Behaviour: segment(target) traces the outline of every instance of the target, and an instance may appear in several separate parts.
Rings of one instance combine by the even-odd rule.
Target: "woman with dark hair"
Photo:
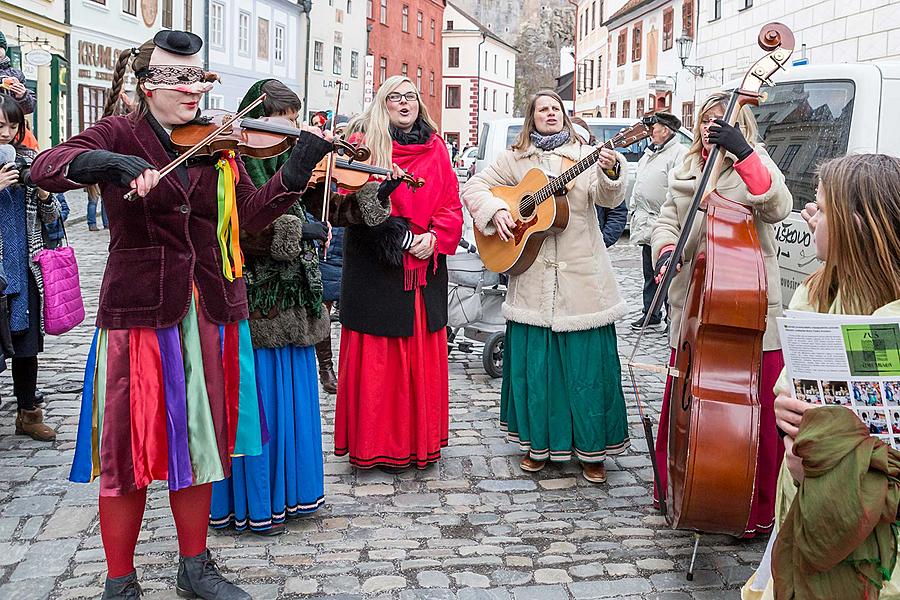
[[[139,49],[123,52],[117,62],[110,101],[115,107],[130,57],[137,81],[135,107],[128,115],[108,117],[38,157],[31,172],[37,184],[56,192],[98,183],[109,206],[110,250],[101,288],[96,331],[88,359],[71,481],[87,482],[100,477],[100,527],[108,568],[104,600],[141,597],[133,560],[150,482],[167,480],[180,555],[175,585],[178,596],[222,600],[248,600],[251,596],[222,578],[206,546],[212,483],[230,476],[232,456],[260,455],[263,435],[250,335],[243,258],[237,231],[259,232],[292,207],[306,187],[313,167],[332,147],[317,134],[304,130],[282,168],[259,190],[253,184],[239,156],[230,151],[191,160],[162,179],[159,170],[175,158],[169,131],[196,118],[201,96],[212,88],[211,76],[202,69],[201,39],[190,32],[163,30]],[[130,189],[139,195],[133,202],[123,198]]]
[[[11,347],[4,351],[5,357],[11,359],[14,395],[17,401],[16,434],[28,436],[37,441],[54,441],[57,433],[44,423],[42,410],[37,406],[36,390],[38,370],[38,355],[43,349],[42,301],[43,297],[43,280],[40,268],[32,259],[44,246],[46,227],[60,218],[60,204],[48,192],[21,181],[21,174],[13,164],[5,164],[0,172],[0,234],[5,288],[3,301],[8,301],[8,322],[11,333]],[[29,161],[34,159],[36,152],[22,145],[26,132],[24,113],[20,104],[7,94],[0,94],[0,145],[9,145],[13,147],[18,158]]]
[[[623,202],[627,180],[627,164],[622,154],[603,148],[596,167],[585,171],[571,183],[568,193],[569,216],[567,228],[544,241],[535,261],[524,273],[510,277],[503,313],[507,320],[500,425],[526,454],[519,467],[528,473],[542,470],[547,461],[569,461],[573,455],[581,462],[584,478],[593,483],[606,482],[605,455],[621,453],[629,444],[628,430],[614,322],[628,311],[620,295],[594,206],[615,207]],[[506,203],[490,192],[497,185],[517,185],[529,170],[536,167],[556,176],[597,149],[579,140],[560,98],[553,90],[538,91],[527,107],[523,129],[513,146],[486,169],[472,177],[464,187],[463,198],[476,226],[485,234],[510,239],[515,225]]]
[[[233,527],[239,531],[248,529],[260,535],[275,535],[285,532],[285,519],[316,511],[324,503],[324,482],[321,425],[314,344],[330,336],[330,322],[322,303],[323,288],[315,244],[327,241],[327,227],[308,220],[302,201],[314,193],[312,189],[260,233],[241,231],[241,244],[245,257],[250,330],[257,377],[257,385],[269,435],[259,456],[236,457],[232,461],[232,476],[213,485],[210,521],[213,528]],[[241,110],[265,92],[266,101],[248,114],[247,118],[282,117],[294,122],[301,104],[297,95],[276,79],[259,81],[251,87],[239,106]],[[264,186],[289,159],[286,153],[270,159],[245,158],[244,163],[256,186]]]

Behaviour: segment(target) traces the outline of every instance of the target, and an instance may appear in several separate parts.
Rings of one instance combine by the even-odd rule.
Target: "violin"
[[[367,162],[368,158],[361,161],[337,157],[334,161],[330,180],[340,188],[350,191],[356,191],[369,181],[372,175],[388,177],[392,174],[391,170],[373,165]],[[327,174],[329,157],[325,156],[316,166],[308,185],[312,187],[322,184],[328,178]],[[419,189],[425,184],[425,180],[406,173],[401,179],[413,190]]]

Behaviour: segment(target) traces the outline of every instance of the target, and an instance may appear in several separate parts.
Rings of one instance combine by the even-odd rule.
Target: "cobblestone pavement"
[[[614,598],[685,600],[733,600],[760,557],[765,543],[704,536],[693,583],[683,577],[692,542],[691,534],[671,531],[652,507],[650,497],[651,467],[632,395],[627,393],[633,443],[630,451],[608,462],[609,483],[596,487],[581,478],[576,464],[550,465],[541,474],[526,474],[518,469],[518,447],[506,442],[498,427],[500,384],[483,373],[480,355],[455,351],[450,358],[451,442],[438,466],[394,476],[377,471],[359,472],[331,454],[334,396],[322,397],[327,505],[314,515],[290,522],[288,534],[274,539],[211,533],[209,543],[224,570],[258,598],[377,598],[407,600],[536,600]],[[99,598],[105,570],[96,510],[97,486],[69,484],[66,479],[74,445],[83,365],[92,334],[92,313],[84,326],[60,338],[48,338],[41,360],[40,387],[48,393],[48,420],[60,434],[55,444],[41,444],[13,434],[14,405],[8,371],[3,374],[0,413],[0,599]],[[164,485],[153,489],[136,560],[146,599],[172,599],[177,546]],[[84,223],[70,226],[69,239],[77,249],[88,312],[94,313],[108,235],[104,232],[89,234]],[[640,307],[640,255],[636,248],[621,242],[611,252],[634,319]],[[665,340],[662,334],[651,334],[644,360],[660,363],[665,359]],[[640,375],[657,412],[662,386],[656,374]],[[625,319],[619,324],[620,350],[627,357],[635,338]]]

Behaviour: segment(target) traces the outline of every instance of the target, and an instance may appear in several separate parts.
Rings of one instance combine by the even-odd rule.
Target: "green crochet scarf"
[[[245,265],[245,274],[250,312],[257,310],[266,315],[274,307],[284,310],[298,306],[305,306],[316,319],[320,316],[323,297],[323,287],[316,248],[311,242],[303,241],[299,255],[293,261],[279,261],[267,256],[248,256]],[[259,187],[268,182],[288,159],[289,153],[285,152],[280,155],[267,159],[243,158],[244,165],[254,184]],[[239,106],[241,111],[260,95],[262,87],[269,79],[257,82],[250,88]],[[298,201],[285,213],[299,218],[302,223],[308,222],[302,202]],[[261,104],[248,114],[248,118],[259,118],[265,116]]]

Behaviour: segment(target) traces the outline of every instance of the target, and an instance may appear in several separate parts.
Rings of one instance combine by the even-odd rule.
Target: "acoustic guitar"
[[[620,132],[557,177],[549,177],[539,168],[530,169],[517,186],[496,186],[491,189],[491,193],[505,202],[515,223],[511,240],[504,241],[497,235],[486,235],[475,229],[476,245],[486,267],[491,271],[513,275],[521,274],[533,264],[545,239],[564,230],[568,223],[569,207],[566,195],[568,184],[598,161],[602,147],[610,149],[629,146],[650,136],[650,130],[641,121]],[[619,176],[627,176],[626,172]]]

